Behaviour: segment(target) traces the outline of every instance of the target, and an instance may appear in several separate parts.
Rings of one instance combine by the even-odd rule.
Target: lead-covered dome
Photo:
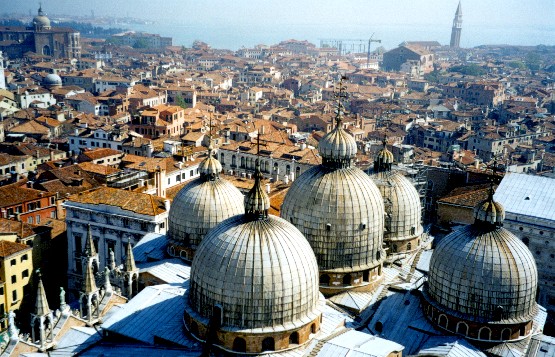
[[[244,213],[243,195],[233,184],[219,177],[222,166],[212,155],[209,149],[209,156],[199,165],[200,177],[192,181],[181,189],[173,200],[169,214],[168,237],[170,241],[168,252],[173,256],[179,256],[184,259],[191,260],[195,250],[209,230],[227,218]]]
[[[56,74],[50,73],[52,74],[48,74],[43,80],[43,85],[48,88],[57,87],[61,86],[62,84],[62,80],[60,76]]]
[[[496,337],[494,325],[505,328],[510,325],[528,326],[537,312],[536,298],[538,278],[536,263],[530,251],[522,241],[501,226],[502,220],[497,215],[495,219],[482,220],[484,211],[490,211],[491,206],[502,210],[501,205],[493,201],[493,192],[487,200],[477,206],[474,224],[466,226],[442,239],[435,249],[431,259],[428,281],[425,297],[431,305],[447,315],[460,319],[474,322],[492,329],[490,340],[505,340],[512,339],[516,334],[500,332]],[[526,335],[527,328],[517,328],[516,337]],[[476,334],[479,339],[485,339],[486,335]]]
[[[383,197],[386,215],[385,220],[385,229],[384,240],[388,245],[391,253],[395,253],[409,251],[418,247],[417,241],[423,232],[423,228],[421,222],[421,206],[420,197],[414,185],[402,173],[393,171],[394,172],[385,172],[374,175],[373,179]],[[410,247],[406,245],[410,243]]]
[[[39,6],[38,14],[33,19],[33,25],[36,30],[40,30],[49,29],[51,28],[51,24],[49,19],[43,11],[41,6],[40,8]]]
[[[286,195],[282,205],[280,215],[295,225],[308,240],[316,256],[320,272],[320,288],[324,294],[334,294],[359,285],[365,285],[371,288],[381,274],[381,268],[385,255],[382,247],[384,226],[384,205],[379,191],[368,175],[352,164],[357,150],[355,139],[343,130],[341,124],[342,105],[338,103],[335,129],[323,138],[320,144],[320,152],[322,156],[322,164],[306,171],[295,180]]]
[[[268,195],[262,190],[260,173],[257,167],[254,186],[245,198],[245,214],[232,217],[222,222],[209,232],[198,248],[193,261],[185,311],[185,323],[189,331],[198,338],[205,340],[207,331],[199,326],[207,327],[215,313],[219,315],[217,325],[219,340],[217,344],[228,350],[238,352],[261,352],[267,350],[281,350],[300,345],[308,341],[310,335],[318,330],[321,313],[318,286],[318,266],[310,246],[299,230],[285,220],[268,214]]]

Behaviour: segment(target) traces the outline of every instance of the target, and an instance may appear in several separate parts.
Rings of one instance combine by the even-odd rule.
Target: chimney
[[[165,209],[168,213],[170,210],[170,201],[171,200],[167,199],[165,200],[164,201]]]

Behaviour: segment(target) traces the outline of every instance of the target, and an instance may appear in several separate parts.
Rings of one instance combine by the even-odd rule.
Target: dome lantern
[[[261,181],[263,177],[260,168],[260,160],[258,156],[256,160],[256,165],[254,177],[255,181],[253,186],[244,198],[245,206],[245,215],[247,219],[255,220],[258,219],[263,219],[268,217],[268,212],[270,205],[269,197],[262,187]],[[258,135],[257,142],[257,151],[260,151],[260,138]]]
[[[390,172],[392,167],[394,160],[393,154],[387,148],[387,137],[385,134],[382,142],[383,146],[376,156],[374,163],[374,172],[377,173],[386,172]]]

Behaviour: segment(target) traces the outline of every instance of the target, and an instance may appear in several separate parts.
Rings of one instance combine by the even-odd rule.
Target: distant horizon
[[[216,48],[235,50],[260,44],[271,45],[290,38],[310,41],[318,46],[320,38],[344,38],[367,39],[374,34],[374,39],[381,39],[383,48],[390,49],[405,41],[437,41],[443,45],[449,44],[451,27],[458,0],[400,0],[392,2],[385,0],[346,0],[342,3],[330,0],[286,0],[255,3],[244,0],[206,0],[202,2],[187,0],[167,0],[160,2],[145,0],[97,0],[94,5],[85,0],[42,0],[42,7],[47,15],[54,16],[92,17],[93,11],[95,17],[132,18],[156,23],[148,25],[131,24],[120,26],[132,30],[150,32],[174,38],[174,45],[190,46],[194,40],[201,40]],[[513,45],[520,46],[555,45],[555,22],[550,14],[555,14],[555,0],[531,0],[525,3],[518,0],[462,0],[463,17],[461,47],[470,48],[482,45]],[[3,4],[2,13],[20,13],[25,16],[37,14],[39,4],[32,1],[19,1]],[[381,46],[373,43],[372,48]],[[120,27],[114,24],[109,27]]]

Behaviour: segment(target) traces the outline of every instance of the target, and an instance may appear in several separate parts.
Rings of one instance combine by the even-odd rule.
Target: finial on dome
[[[384,133],[384,137],[382,141],[383,146],[381,150],[377,154],[374,163],[374,172],[376,173],[387,172],[391,171],[392,165],[394,161],[393,154],[387,148],[387,133]]]
[[[342,98],[346,98],[345,88],[343,84],[343,80],[345,80],[348,78],[346,76],[342,75],[339,82],[339,92],[335,94],[335,95],[337,99],[337,107],[335,119],[336,124],[336,128],[339,127],[342,121],[342,117],[344,109],[344,107],[342,103]]]
[[[267,218],[270,205],[269,197],[262,187],[261,181],[263,177],[260,168],[260,136],[257,136],[257,156],[254,176],[255,180],[254,185],[245,197],[245,216],[249,219],[254,220],[258,220]]]
[[[207,158],[200,163],[199,168],[200,175],[204,178],[212,181],[216,179],[219,175],[222,170],[221,163],[213,156],[213,152],[214,148],[212,137],[212,116],[210,116],[209,131],[208,138],[209,136],[208,154]]]
[[[475,207],[475,224],[485,223],[491,225],[498,226],[502,225],[505,217],[505,211],[503,205],[500,203],[495,201],[493,196],[494,196],[495,189],[494,189],[496,173],[498,168],[497,157],[495,157],[492,167],[492,172],[489,178],[490,182],[490,186],[488,190],[488,198],[480,203]]]

